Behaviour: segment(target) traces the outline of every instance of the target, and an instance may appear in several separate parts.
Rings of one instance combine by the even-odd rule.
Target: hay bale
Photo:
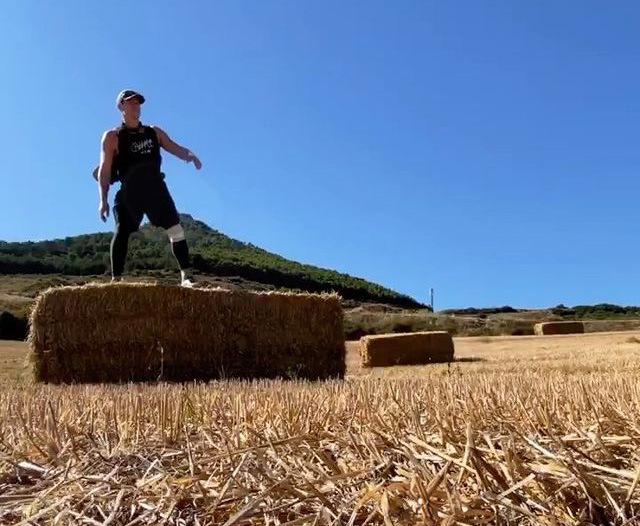
[[[538,323],[534,325],[534,335],[550,335],[569,334],[584,333],[584,324],[580,321],[566,321],[564,322],[548,322]]]
[[[29,339],[36,380],[55,383],[143,381],[160,379],[171,381],[207,380],[217,378],[257,378],[294,377],[308,379],[321,379],[344,376],[345,368],[344,338],[340,298],[336,295],[322,294],[258,293],[217,289],[189,289],[165,285],[123,283],[60,287],[47,290],[38,297],[31,318]]]
[[[367,367],[434,363],[449,362],[453,360],[454,352],[454,345],[451,335],[445,331],[434,331],[432,332],[423,332],[377,335],[364,336],[360,340],[360,352],[363,366]]]

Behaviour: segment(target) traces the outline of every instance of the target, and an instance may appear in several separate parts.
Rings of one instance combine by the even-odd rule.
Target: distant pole
[[[433,313],[434,311],[434,289],[432,288],[430,288],[430,303],[432,311]]]

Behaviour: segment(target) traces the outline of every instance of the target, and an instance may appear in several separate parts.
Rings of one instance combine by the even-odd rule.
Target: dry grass
[[[27,369],[26,359],[28,351],[28,347],[24,342],[0,340],[0,384],[3,382],[9,382],[13,383],[21,381],[26,381],[30,376],[30,370]]]
[[[533,337],[456,339],[456,364],[362,370],[352,365],[359,360],[350,344],[348,378],[343,382],[219,382],[207,384],[54,387],[6,380],[0,394],[0,523],[36,524],[272,524],[404,524],[633,524],[640,509],[640,352],[628,333]]]

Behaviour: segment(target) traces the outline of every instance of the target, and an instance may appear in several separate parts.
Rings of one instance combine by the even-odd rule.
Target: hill
[[[293,261],[250,244],[229,237],[188,215],[182,215],[181,220],[191,247],[191,256],[194,269],[205,276],[234,278],[277,288],[314,292],[337,291],[344,299],[362,302],[384,303],[404,308],[420,308],[425,307],[412,298],[366,280],[335,271]],[[94,233],[61,239],[33,242],[0,242],[0,274],[26,274],[76,276],[100,275],[108,272],[111,233]],[[126,272],[133,274],[142,272],[154,274],[164,271],[177,269],[163,230],[145,224],[131,239]]]

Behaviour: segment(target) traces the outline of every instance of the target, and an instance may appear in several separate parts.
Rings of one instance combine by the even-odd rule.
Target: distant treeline
[[[502,306],[504,307],[484,308],[473,308],[473,307],[461,309],[448,309],[441,311],[446,314],[465,315],[486,315],[504,313],[514,313],[519,312],[519,310],[509,306]]]
[[[569,319],[605,319],[628,318],[635,318],[640,317],[640,306],[621,306],[613,304],[604,303],[593,305],[580,305],[569,307],[561,304],[548,310],[554,315]],[[441,311],[446,314],[478,316],[505,313],[527,312],[527,309],[517,309],[510,306],[504,306],[493,308],[477,308],[449,309]]]
[[[182,220],[191,248],[192,265],[197,271],[218,276],[238,276],[248,280],[272,285],[276,287],[313,292],[335,291],[345,299],[385,303],[405,308],[425,308],[412,298],[371,282],[342,273],[292,261],[249,244],[238,241],[216,231],[189,216],[182,216]],[[97,275],[108,272],[111,234],[99,233],[46,241],[12,243],[0,242],[0,274],[42,274]],[[131,239],[126,271],[177,269],[164,231],[146,225]]]
[[[636,306],[621,306],[613,304],[603,303],[594,305],[580,305],[572,307],[567,307],[561,304],[551,309],[553,314],[565,318],[580,319],[584,318],[589,319],[635,318],[640,316],[640,307]]]

